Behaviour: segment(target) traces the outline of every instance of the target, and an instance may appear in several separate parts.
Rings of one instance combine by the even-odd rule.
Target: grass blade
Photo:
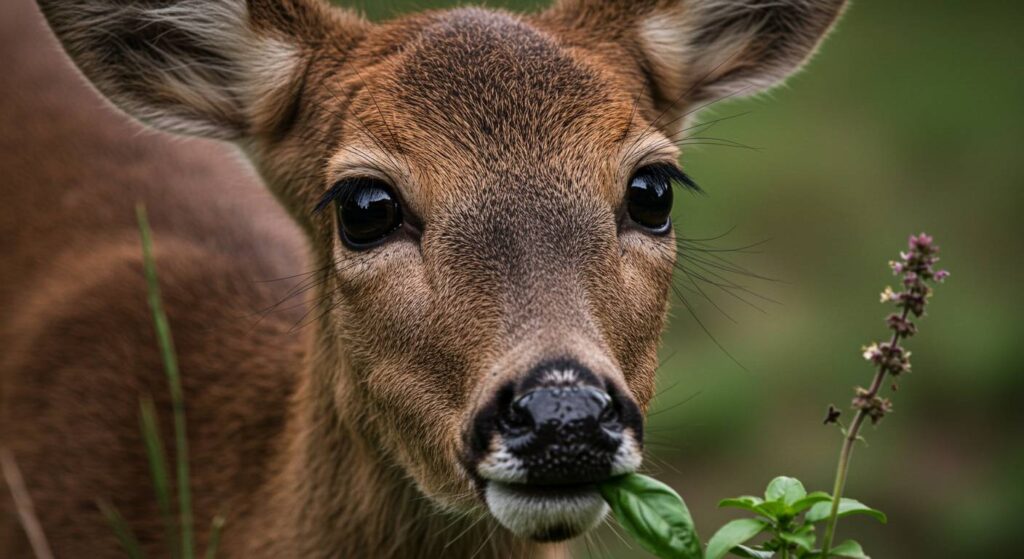
[[[181,538],[181,554],[184,559],[194,559],[194,542],[189,475],[188,447],[186,433],[184,399],[175,351],[169,323],[163,308],[156,268],[152,253],[152,235],[144,205],[138,204],[136,210],[143,250],[143,261],[146,280],[149,305],[153,314],[157,337],[171,394],[175,437],[176,466]]]
[[[220,536],[225,522],[225,517],[221,515],[217,515],[213,519],[205,555],[205,559],[215,559],[220,540]]]
[[[160,435],[155,406],[151,398],[144,398],[140,404],[140,421],[156,497],[162,518],[165,526],[167,543],[170,550],[171,557],[176,559],[180,557],[180,552],[175,519],[172,512],[170,490],[170,482],[162,440]]]
[[[145,556],[142,551],[139,542],[123,517],[112,505],[103,501],[97,501],[97,505],[112,527],[117,537],[129,558],[130,559],[144,559]]]
[[[12,453],[4,448],[0,448],[0,469],[13,498],[17,515],[35,556],[38,559],[53,559],[53,554],[37,516],[29,493],[23,478]]]

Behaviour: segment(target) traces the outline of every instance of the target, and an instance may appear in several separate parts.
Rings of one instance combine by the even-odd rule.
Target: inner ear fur
[[[634,54],[634,61],[652,81],[652,96],[667,110],[669,104],[694,105],[729,96],[743,96],[760,92],[778,84],[801,67],[811,56],[843,11],[846,0],[561,0],[542,16],[580,36],[587,37],[592,47],[599,51],[602,44],[614,43]]]
[[[348,12],[331,7],[318,0],[39,0],[40,7],[68,54],[96,88],[122,110],[156,128],[177,133],[230,140],[237,140],[272,128],[284,113],[314,49],[337,49],[340,57],[355,44],[368,24]]]

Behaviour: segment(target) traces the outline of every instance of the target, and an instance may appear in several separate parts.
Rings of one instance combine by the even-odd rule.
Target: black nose
[[[522,393],[507,403],[497,427],[506,448],[525,465],[529,484],[569,484],[601,481],[609,476],[623,437],[624,423],[622,418],[624,407],[634,406],[631,401],[596,385],[600,384],[592,374],[586,372],[577,374],[568,383],[563,375],[558,382],[527,382],[519,388]],[[641,428],[631,422],[628,427]],[[558,378],[549,374],[545,378]],[[536,374],[527,378],[536,379]]]
[[[599,443],[603,441],[602,428],[618,429],[616,413],[612,407],[612,399],[605,391],[589,386],[536,388],[516,399],[510,406],[507,424],[507,434],[520,434],[531,433],[536,439],[553,444],[584,444]]]

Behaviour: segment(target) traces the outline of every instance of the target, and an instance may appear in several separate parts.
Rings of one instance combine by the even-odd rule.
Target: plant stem
[[[841,450],[834,483],[832,503],[822,547],[822,559],[828,559],[835,533],[840,503],[848,475],[850,462],[854,446],[858,438],[858,434],[867,415],[866,409],[861,408],[857,412],[850,426],[847,430]],[[885,365],[879,365],[878,369],[865,397],[869,399],[874,398],[881,389],[886,373]],[[899,331],[894,331],[890,343],[890,348],[895,348],[900,339]],[[909,308],[903,308],[901,318],[905,320],[909,313]]]

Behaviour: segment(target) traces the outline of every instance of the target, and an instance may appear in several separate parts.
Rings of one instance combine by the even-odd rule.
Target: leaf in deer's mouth
[[[691,515],[681,497],[668,486],[650,477],[638,474],[627,474],[602,483],[599,490],[611,507],[615,517],[631,536],[647,550],[659,557],[677,559],[702,559],[703,552]]]

